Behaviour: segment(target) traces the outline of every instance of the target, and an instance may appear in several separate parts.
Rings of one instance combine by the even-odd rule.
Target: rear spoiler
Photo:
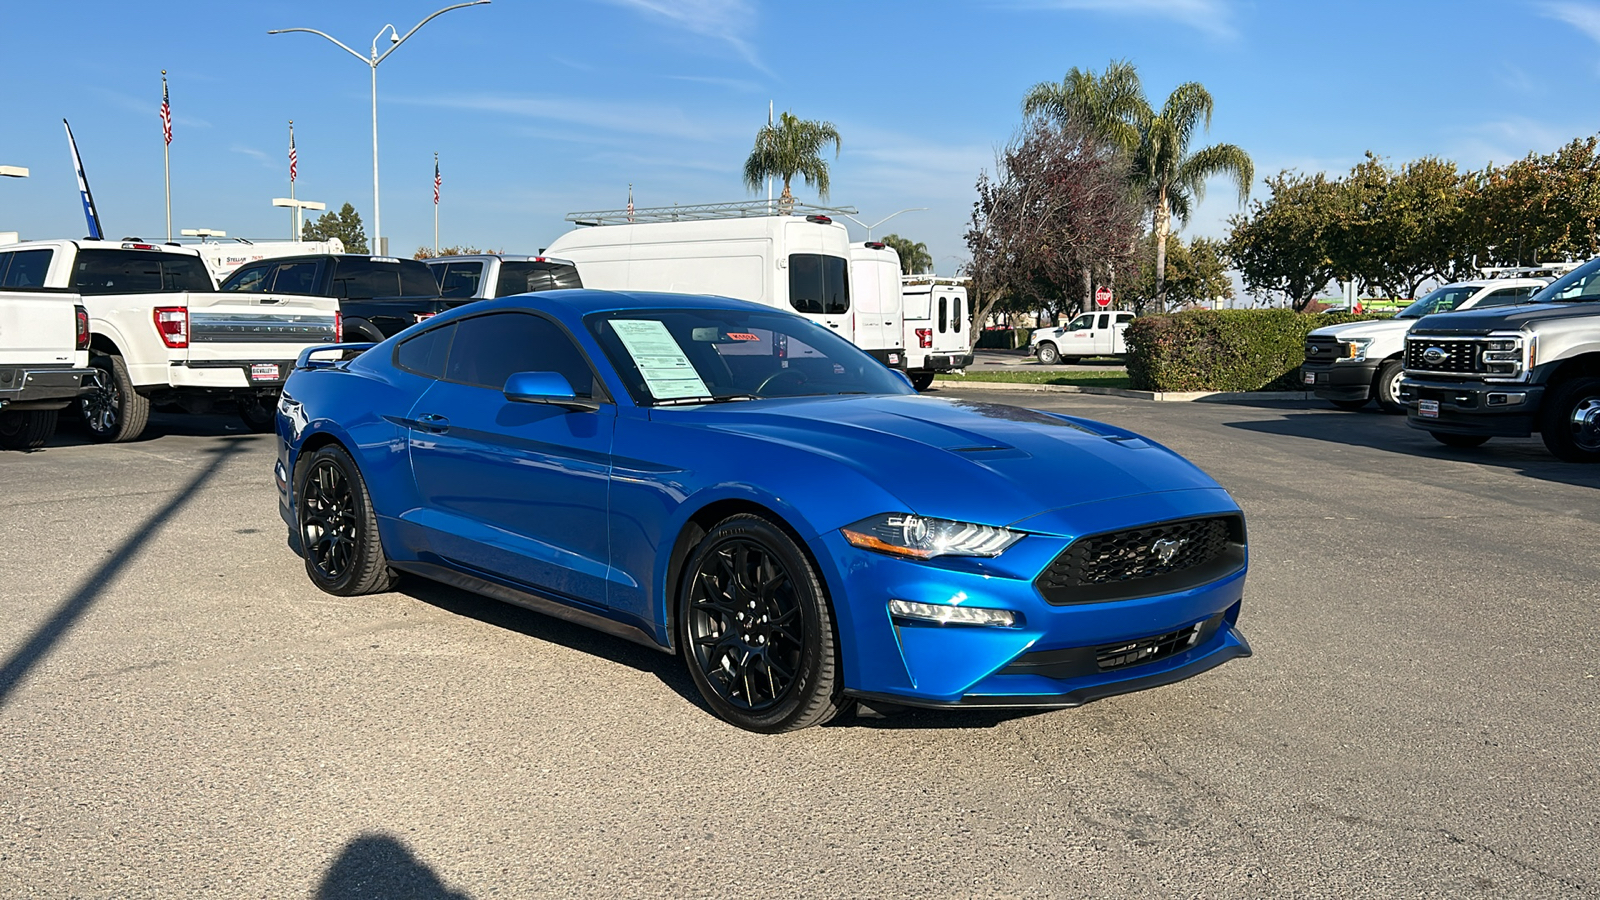
[[[342,361],[348,351],[358,354],[377,345],[375,342],[361,342],[359,343],[343,343],[320,345],[305,349],[298,356],[294,365],[295,370],[302,370],[331,367]],[[312,355],[336,351],[340,353],[340,359],[312,361]]]

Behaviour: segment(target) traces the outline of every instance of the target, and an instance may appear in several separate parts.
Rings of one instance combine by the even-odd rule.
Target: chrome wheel
[[[1571,432],[1573,443],[1581,450],[1587,452],[1600,452],[1600,397],[1588,397],[1577,403],[1572,410],[1568,422]]]
[[[317,460],[306,479],[301,504],[301,537],[307,560],[323,578],[334,583],[344,578],[353,565],[359,538],[359,516],[350,482],[340,466],[330,459]]]
[[[1600,463],[1600,377],[1578,377],[1561,383],[1548,392],[1544,401],[1540,426],[1541,436],[1548,449],[1559,458],[1571,462]]]
[[[760,542],[743,537],[723,540],[702,557],[690,587],[687,626],[690,658],[718,698],[743,713],[761,713],[775,708],[789,695],[801,670],[805,648],[804,618],[793,580],[784,564]]]

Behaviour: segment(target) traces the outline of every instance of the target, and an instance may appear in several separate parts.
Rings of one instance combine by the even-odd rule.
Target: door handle
[[[446,417],[435,414],[425,414],[417,419],[420,429],[428,433],[442,434],[448,431],[450,421]]]
[[[829,322],[827,323],[828,327],[836,329],[840,327],[838,323]]]

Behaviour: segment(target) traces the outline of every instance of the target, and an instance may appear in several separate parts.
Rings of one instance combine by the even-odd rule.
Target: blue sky
[[[395,254],[432,242],[432,153],[442,160],[441,240],[533,253],[567,229],[566,212],[624,206],[630,181],[639,206],[746,199],[739,172],[768,106],[835,123],[844,138],[829,199],[858,207],[864,222],[920,205],[881,228],[927,242],[940,272],[949,274],[967,256],[962,238],[977,177],[1020,124],[1019,100],[1033,84],[1124,57],[1137,65],[1153,103],[1183,80],[1205,83],[1217,102],[1212,128],[1200,141],[1237,143],[1254,157],[1258,176],[1287,168],[1344,172],[1368,149],[1397,161],[1436,154],[1469,166],[1512,159],[1600,131],[1593,98],[1600,83],[1600,2],[1290,2],[1286,0],[974,0],[784,3],[754,0],[496,0],[492,5],[454,11],[431,22],[379,67],[383,229]],[[287,213],[268,202],[287,193],[287,120],[296,120],[301,198],[354,204],[371,226],[370,82],[367,67],[317,36],[266,34],[269,28],[316,27],[365,52],[379,27],[391,22],[403,33],[444,0],[115,3],[25,3],[7,2],[0,164],[29,166],[33,177],[0,181],[0,228],[36,238],[84,234],[60,119],[71,119],[107,232],[113,235],[163,236],[159,70],[169,70],[175,123],[172,151],[174,229],[207,227],[257,239],[287,236]],[[1226,183],[1215,183],[1187,233],[1221,236],[1238,203]]]

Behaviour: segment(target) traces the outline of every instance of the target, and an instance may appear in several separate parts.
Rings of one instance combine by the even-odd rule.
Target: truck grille
[[[1415,371],[1452,374],[1474,374],[1486,371],[1481,362],[1480,342],[1456,339],[1435,339],[1424,337],[1408,337],[1405,346],[1405,369]]]
[[[1339,341],[1332,337],[1314,336],[1308,338],[1305,345],[1305,362],[1309,364],[1329,364],[1342,355],[1342,347]]]
[[[1235,515],[1179,520],[1080,538],[1063,551],[1034,582],[1048,603],[1063,605],[1136,598],[1191,589],[1232,574],[1245,565],[1245,537],[1242,517]]]

